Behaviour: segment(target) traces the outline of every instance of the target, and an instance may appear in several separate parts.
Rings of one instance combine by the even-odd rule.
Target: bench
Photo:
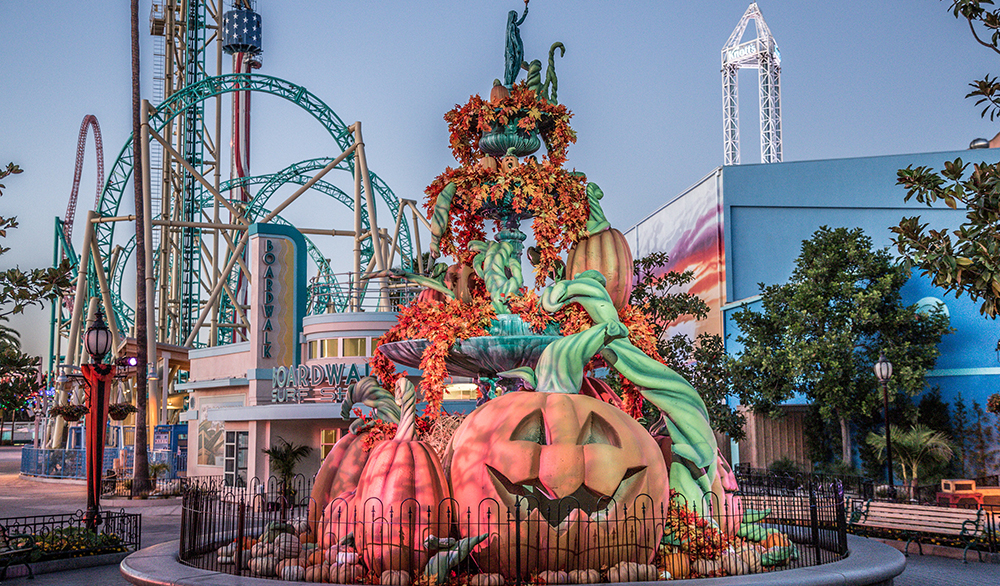
[[[24,564],[28,571],[28,579],[34,579],[33,571],[29,563],[32,554],[36,549],[34,536],[29,534],[10,534],[6,526],[0,524],[0,567],[0,581],[5,580],[8,568],[12,565]]]
[[[965,545],[963,552],[963,562],[967,564],[967,551],[974,545],[986,543],[986,515],[982,509],[962,509],[943,507],[905,504],[870,501],[854,501],[849,526],[861,529],[867,534],[867,529],[886,529],[902,531],[907,539],[904,554],[908,556],[909,544],[915,542],[922,556],[921,537],[925,535],[943,535],[956,538]],[[977,550],[981,562],[983,551]]]

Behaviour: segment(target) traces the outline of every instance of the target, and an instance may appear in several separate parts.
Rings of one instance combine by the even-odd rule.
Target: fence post
[[[520,497],[515,497],[515,558],[516,580],[516,584],[520,585],[522,583],[521,568],[521,538],[520,523],[521,517],[520,513],[521,499]]]
[[[842,484],[838,481],[835,481],[833,486],[835,505],[839,552],[842,557],[847,553],[847,524],[845,506],[845,498]]]
[[[246,508],[244,499],[241,497],[239,504],[239,513],[237,521],[237,530],[235,558],[236,571],[235,574],[240,575],[243,568],[243,547],[245,531],[245,520]]]
[[[809,488],[809,497],[810,519],[813,545],[817,561],[820,557],[820,538],[818,512],[815,487],[815,480],[810,478],[808,482]]]

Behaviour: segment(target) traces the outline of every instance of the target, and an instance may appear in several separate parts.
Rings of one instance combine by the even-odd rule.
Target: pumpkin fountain
[[[458,168],[445,170],[427,189],[432,255],[454,257],[454,264],[435,263],[425,274],[394,273],[427,288],[412,304],[399,310],[399,324],[382,338],[372,362],[374,374],[351,387],[344,415],[358,402],[372,407],[373,417],[357,419],[328,455],[315,479],[308,532],[317,551],[327,551],[328,572],[313,568],[310,576],[344,582],[407,584],[423,569],[421,580],[439,584],[466,555],[464,583],[485,585],[530,579],[545,583],[648,580],[760,570],[761,553],[748,545],[734,475],[718,450],[704,401],[689,383],[661,362],[643,312],[629,304],[633,260],[624,237],[609,224],[601,208],[602,190],[582,173],[563,169],[568,145],[576,140],[566,107],[557,103],[554,54],[561,44],[552,45],[544,84],[539,60],[525,65],[527,80],[515,82],[523,60],[519,30],[528,10],[520,17],[510,12],[505,82],[495,81],[488,100],[475,96],[445,115]],[[416,438],[430,436],[440,420],[444,383],[450,375],[477,378],[483,398],[437,451]],[[415,388],[394,364],[422,369],[420,389],[426,407],[422,417],[415,417]],[[661,413],[654,435],[637,421],[646,402]],[[535,287],[524,286],[521,259],[525,253],[534,268]],[[530,219],[536,245],[525,249],[521,224]],[[590,373],[604,371],[621,393]],[[795,548],[779,542],[786,559]],[[724,569],[723,549],[735,560]],[[547,150],[539,161],[533,154],[544,144]],[[761,530],[758,542],[774,532]]]

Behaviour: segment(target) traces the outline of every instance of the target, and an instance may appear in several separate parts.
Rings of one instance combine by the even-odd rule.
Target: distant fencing
[[[25,475],[49,478],[86,479],[86,449],[51,449],[26,447],[22,447],[20,472]],[[166,470],[159,476],[163,479],[176,479],[184,476],[187,468],[187,454],[164,451],[149,451],[148,456],[150,465],[157,464],[166,464]],[[130,476],[133,468],[134,451],[131,447],[123,448],[114,448],[106,447],[104,453],[104,463],[105,471],[113,469],[115,459],[124,451],[124,473]]]

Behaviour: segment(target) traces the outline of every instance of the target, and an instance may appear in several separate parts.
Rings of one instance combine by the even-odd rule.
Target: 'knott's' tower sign
[[[299,335],[306,309],[306,291],[305,242],[301,233],[289,226],[269,224],[252,224],[250,228],[250,259],[253,275],[250,290],[250,341],[252,356],[252,366],[248,376],[250,384],[250,401],[254,403],[266,403],[271,401],[271,371],[275,366],[300,363]]]

